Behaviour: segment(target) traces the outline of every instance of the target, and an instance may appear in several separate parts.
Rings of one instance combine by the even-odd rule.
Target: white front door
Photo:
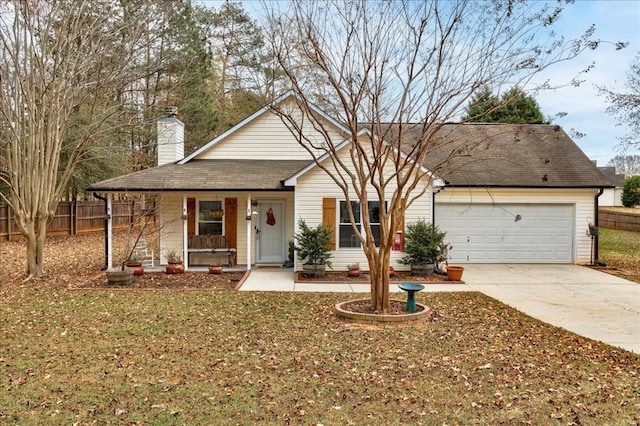
[[[284,201],[280,200],[258,200],[258,205],[257,209],[258,215],[255,222],[256,240],[256,263],[281,264],[285,261],[285,250],[286,246],[285,242],[284,205]]]

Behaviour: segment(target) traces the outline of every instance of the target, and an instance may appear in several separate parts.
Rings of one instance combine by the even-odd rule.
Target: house
[[[611,166],[604,167],[597,167],[609,180],[613,187],[605,189],[604,193],[600,199],[599,205],[602,207],[608,206],[623,206],[622,201],[623,188],[624,188],[625,175],[616,173],[615,167]]]
[[[225,236],[228,246],[236,249],[235,261],[251,269],[253,265],[281,265],[287,258],[289,241],[294,239],[298,218],[304,218],[311,227],[321,223],[332,225],[335,231],[332,262],[335,270],[344,270],[348,263],[368,264],[344,213],[344,195],[326,173],[317,167],[280,118],[268,105],[192,153],[183,157],[183,126],[173,110],[158,122],[158,166],[92,184],[89,190],[106,195],[108,206],[115,192],[156,194],[160,201],[160,263],[165,264],[168,250],[178,250],[187,261],[185,266],[208,263],[210,253],[193,251],[193,235],[216,234]],[[611,185],[560,127],[548,125],[471,124],[448,124],[438,134],[438,141],[422,168],[437,170],[437,187],[423,181],[424,194],[405,211],[405,223],[422,218],[435,222],[447,235],[454,247],[450,253],[455,263],[585,263],[591,259],[591,239],[586,233],[590,222],[597,222],[598,196]],[[347,128],[315,106],[312,112],[326,123],[334,139],[345,139],[343,146],[348,146]],[[408,267],[396,263],[403,254],[400,249],[392,252],[392,265],[400,270]],[[322,139],[311,125],[303,130],[308,137]],[[370,202],[368,208],[374,213],[377,202]],[[112,263],[111,250],[108,246],[108,264]],[[287,102],[289,98],[283,97],[273,102]],[[453,151],[453,161],[445,161]],[[406,134],[408,147],[412,134]],[[298,261],[295,268],[302,269]]]

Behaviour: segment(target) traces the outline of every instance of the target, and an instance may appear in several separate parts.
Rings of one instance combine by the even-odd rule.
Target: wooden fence
[[[47,229],[47,236],[74,235],[95,232],[100,232],[104,231],[105,209],[104,201],[78,201],[76,202],[60,202],[53,218]],[[112,207],[112,221],[114,229],[126,229],[143,214],[141,201],[114,201]],[[20,235],[11,208],[3,202],[0,206],[0,240],[10,240],[14,237]],[[154,203],[147,201],[147,211],[154,212]],[[151,213],[151,220],[155,223],[155,216]]]
[[[599,209],[599,225],[606,228],[635,231],[640,233],[640,210],[637,212],[627,212],[619,211],[603,208]]]

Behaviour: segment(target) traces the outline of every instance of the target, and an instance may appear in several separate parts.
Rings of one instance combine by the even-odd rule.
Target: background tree
[[[343,192],[354,234],[359,240],[368,261],[370,271],[372,308],[378,312],[389,312],[389,279],[387,274],[393,237],[403,220],[405,208],[429,190],[426,184],[440,168],[425,171],[422,167],[444,124],[462,115],[465,104],[484,87],[496,87],[523,83],[550,65],[579,55],[584,49],[597,47],[598,42],[591,39],[593,28],[588,29],[582,38],[570,41],[554,40],[549,28],[556,22],[562,11],[561,5],[555,7],[535,2],[432,2],[394,2],[338,1],[310,2],[293,0],[284,14],[270,11],[268,40],[275,57],[295,95],[303,116],[297,115],[285,107],[273,106],[275,111],[315,161]],[[361,227],[356,226],[351,200],[356,200],[365,207],[370,199],[379,203],[379,239],[374,236],[368,209],[362,208]],[[313,103],[320,105],[347,130],[349,145],[342,152],[343,136],[335,138],[325,119],[311,112]],[[312,126],[322,134],[322,141],[312,140],[302,128]],[[367,131],[362,131],[362,123],[367,123]],[[451,151],[450,158],[459,154]]]
[[[616,173],[625,175],[626,176],[636,175],[640,175],[640,155],[617,155],[608,162],[608,166],[614,166],[616,170]]]
[[[627,148],[636,146],[640,146],[640,54],[637,55],[631,63],[629,72],[627,73],[626,92],[617,92],[611,89],[599,86],[599,93],[606,98],[610,105],[606,111],[611,115],[617,116],[618,120],[618,125],[626,125],[630,128],[630,133],[620,139],[622,146]]]
[[[208,40],[211,46],[213,57],[213,64],[217,78],[214,88],[216,109],[220,114],[221,127],[225,130],[235,124],[241,119],[264,105],[274,95],[271,91],[272,83],[266,79],[265,66],[268,62],[262,31],[260,27],[237,2],[224,2],[220,9],[210,15],[204,24]]]
[[[545,123],[544,117],[536,100],[518,87],[514,86],[499,98],[492,93],[490,89],[486,87],[471,98],[471,99],[465,110],[463,121],[476,122],[503,123],[517,123],[540,124]]]
[[[622,202],[623,206],[628,207],[632,207],[640,205],[640,176],[633,176],[626,178],[623,187]]]
[[[27,244],[27,274],[38,277],[45,273],[43,252],[47,227],[78,163],[90,153],[93,140],[108,132],[125,99],[121,96],[123,87],[149,73],[149,69],[140,65],[138,59],[157,33],[149,1],[114,2],[109,0],[79,1],[75,0],[17,0],[0,2],[0,101],[1,149],[0,180],[8,187],[8,194],[1,197],[13,208],[16,223]]]

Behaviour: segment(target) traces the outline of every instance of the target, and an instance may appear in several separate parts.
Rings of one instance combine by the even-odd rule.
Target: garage
[[[574,231],[575,206],[571,204],[477,204],[435,203],[435,222],[440,229],[447,232],[447,239],[453,246],[450,262],[461,263],[574,263]]]

